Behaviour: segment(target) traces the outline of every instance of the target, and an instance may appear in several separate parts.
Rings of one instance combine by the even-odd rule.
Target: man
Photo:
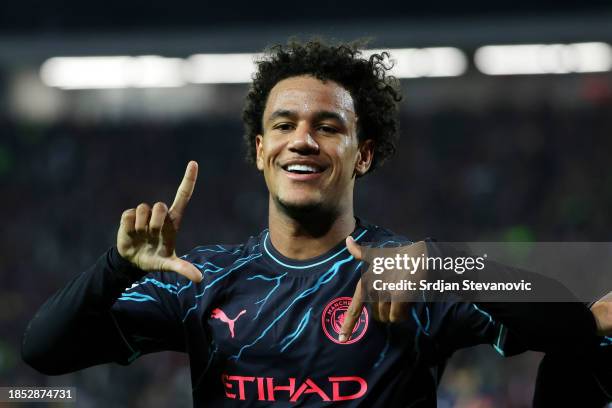
[[[383,163],[395,151],[398,91],[395,82],[386,75],[385,55],[375,55],[366,60],[350,45],[331,46],[316,41],[273,48],[268,58],[259,63],[243,116],[250,156],[264,176],[269,192],[269,228],[239,245],[198,246],[180,258],[175,253],[176,237],[196,182],[198,165],[190,161],[172,206],[142,204],[123,213],[115,247],[46,302],[30,324],[23,341],[23,359],[45,374],[59,374],[110,361],[126,364],[143,354],[167,349],[189,353],[194,406],[288,406],[294,404],[317,407],[334,402],[350,407],[398,407],[435,406],[437,384],[447,358],[458,348],[489,342],[502,354],[510,332],[515,329],[522,346],[546,350],[574,343],[586,347],[595,342],[596,322],[588,309],[577,304],[553,309],[576,330],[559,342],[546,325],[558,330],[560,318],[538,322],[550,313],[533,313],[535,321],[524,321],[528,311],[492,305],[488,309],[455,301],[432,303],[362,305],[355,289],[360,277],[359,242],[369,242],[381,247],[403,244],[409,240],[355,218],[353,211],[354,181]]]

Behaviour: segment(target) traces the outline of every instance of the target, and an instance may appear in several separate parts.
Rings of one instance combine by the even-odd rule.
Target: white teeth
[[[287,166],[287,171],[291,171],[310,172],[318,172],[318,169],[312,166],[300,164],[291,164]]]

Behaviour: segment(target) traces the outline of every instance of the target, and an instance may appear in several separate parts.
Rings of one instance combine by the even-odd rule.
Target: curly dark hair
[[[331,45],[320,39],[315,39],[304,43],[291,40],[286,46],[278,45],[268,48],[263,59],[257,62],[257,71],[253,78],[253,82],[247,95],[242,117],[245,128],[245,140],[247,147],[247,159],[254,163],[256,157],[255,140],[257,134],[263,134],[262,118],[268,96],[272,88],[283,79],[304,75],[310,75],[323,81],[331,80],[345,88],[352,96],[359,119],[358,126],[358,140],[370,139],[374,141],[374,154],[370,172],[378,167],[395,152],[399,129],[398,110],[398,103],[401,99],[398,80],[386,72],[392,68],[388,53],[373,54],[366,60],[359,49],[364,44],[356,42]]]

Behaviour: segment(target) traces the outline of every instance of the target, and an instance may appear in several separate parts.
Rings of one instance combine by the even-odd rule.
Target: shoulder
[[[407,237],[401,234],[399,234],[391,230],[363,220],[359,220],[359,225],[368,230],[368,234],[364,236],[364,243],[377,247],[396,247],[411,244],[413,241]]]
[[[254,253],[260,253],[260,240],[261,234],[249,237],[245,242],[237,244],[216,244],[196,246],[187,253],[181,257],[193,263],[218,262],[224,263],[228,261],[233,261]]]
[[[245,242],[237,244],[221,244],[201,245],[195,247],[181,257],[194,265],[202,272],[204,279],[202,283],[206,284],[210,279],[214,280],[223,276],[225,272],[235,267],[239,267],[251,261],[261,257],[261,247],[260,243],[263,232],[258,235],[249,237]]]

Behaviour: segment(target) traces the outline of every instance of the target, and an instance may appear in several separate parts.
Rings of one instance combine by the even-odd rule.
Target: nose
[[[317,154],[319,151],[319,146],[315,139],[312,136],[310,127],[306,126],[299,126],[296,130],[291,136],[291,140],[288,145],[289,150],[295,153],[304,155],[313,154]]]

